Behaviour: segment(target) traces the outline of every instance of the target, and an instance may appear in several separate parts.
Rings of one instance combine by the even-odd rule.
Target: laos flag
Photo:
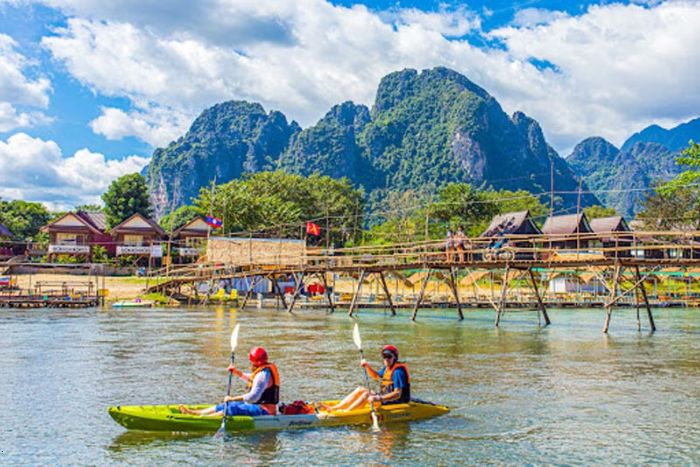
[[[205,221],[209,226],[215,229],[221,228],[222,226],[223,221],[221,219],[214,217],[210,216],[206,216]]]

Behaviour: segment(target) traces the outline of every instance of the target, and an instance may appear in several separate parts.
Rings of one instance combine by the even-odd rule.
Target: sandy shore
[[[86,290],[88,282],[92,282],[94,288],[96,278],[91,276],[62,274],[34,274],[30,275],[18,275],[14,276],[17,280],[19,287],[23,289],[36,288],[39,283],[44,290],[60,290],[64,282],[68,288],[79,290]],[[108,291],[108,301],[134,298],[143,294],[146,287],[146,278],[130,276],[132,277],[104,277],[104,286]],[[99,288],[102,288],[102,276],[99,279]],[[149,281],[153,285],[153,278]]]

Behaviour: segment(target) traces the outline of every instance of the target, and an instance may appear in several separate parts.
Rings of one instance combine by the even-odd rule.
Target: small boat
[[[151,405],[149,406],[117,406],[109,408],[109,413],[116,422],[130,430],[170,432],[216,432],[221,425],[221,417],[192,415],[180,413],[179,405]],[[227,416],[226,431],[242,431],[281,430],[299,428],[328,427],[350,425],[372,425],[372,420],[369,405],[363,407],[352,411],[334,411],[328,412],[321,410],[311,414],[264,416],[255,417],[247,416]],[[376,409],[380,424],[425,419],[442,415],[449,412],[449,408],[445,406],[417,400],[408,403],[384,405]],[[188,405],[187,407],[194,410],[212,406],[208,405]],[[338,401],[326,401],[325,404],[332,405]]]
[[[154,301],[146,301],[136,299],[138,300],[124,300],[113,303],[112,306],[114,308],[149,308],[154,305]]]

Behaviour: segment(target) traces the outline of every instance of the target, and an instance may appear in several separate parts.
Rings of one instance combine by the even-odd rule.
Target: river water
[[[494,313],[485,310],[468,313],[464,322],[457,322],[454,311],[423,311],[415,324],[404,314],[394,318],[382,311],[362,311],[358,316],[369,361],[379,365],[379,349],[385,342],[397,345],[412,369],[412,390],[415,396],[449,405],[451,414],[426,421],[386,426],[377,434],[365,427],[319,429],[237,435],[223,441],[210,436],[160,435],[127,431],[112,421],[106,410],[110,405],[215,402],[225,393],[229,333],[235,323],[240,323],[239,362],[253,345],[264,345],[281,370],[283,400],[316,400],[341,396],[363,382],[352,337],[352,321],[343,313],[327,314],[321,311],[301,311],[293,316],[284,312],[211,308],[206,309],[82,310],[0,310],[0,464],[145,465],[191,462],[201,465],[224,464],[447,465],[470,464],[698,464],[700,455],[700,310],[656,310],[657,333],[638,332],[633,310],[615,310],[609,336],[602,335],[602,310],[551,310],[552,326],[540,328],[535,312],[508,312],[497,330],[493,325]]]

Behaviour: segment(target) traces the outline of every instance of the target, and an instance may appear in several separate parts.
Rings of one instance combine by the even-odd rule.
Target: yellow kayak
[[[184,414],[180,413],[178,405],[158,405],[154,406],[117,406],[109,408],[109,413],[116,422],[130,430],[180,432],[216,432],[221,425],[221,416],[205,416]],[[372,423],[369,405],[352,411],[330,411],[318,410],[313,414],[262,416],[258,417],[242,416],[227,416],[226,431],[282,430],[296,428],[327,427],[349,425],[368,425]],[[408,403],[383,405],[377,408],[377,412],[380,424],[402,421],[410,421],[431,418],[450,412],[448,407],[424,401],[412,401]],[[189,409],[201,409],[212,405],[188,405]],[[332,405],[338,401],[325,401],[324,404]]]

